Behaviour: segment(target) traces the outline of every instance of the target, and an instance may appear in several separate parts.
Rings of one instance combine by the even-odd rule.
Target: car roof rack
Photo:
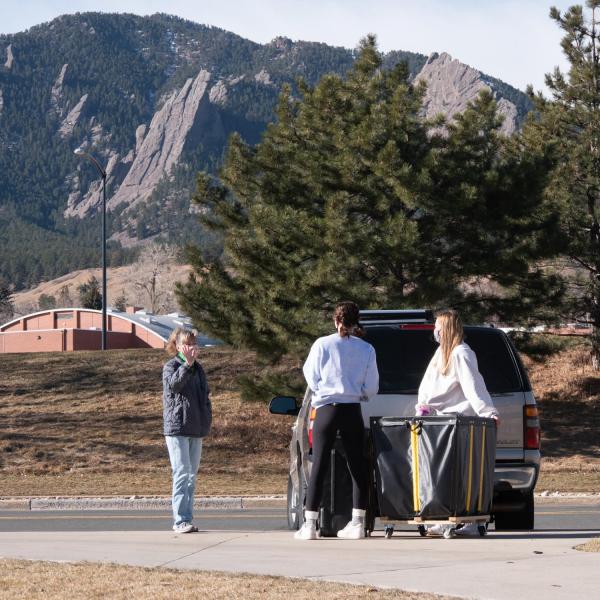
[[[417,309],[413,310],[360,310],[360,320],[361,324],[388,322],[389,323],[434,323],[434,316],[432,310],[424,309]]]

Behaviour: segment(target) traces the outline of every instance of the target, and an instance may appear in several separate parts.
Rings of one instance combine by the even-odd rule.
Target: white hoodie
[[[371,345],[355,336],[343,337],[336,333],[316,340],[311,349],[303,368],[303,372],[308,385],[313,392],[312,401],[312,406],[316,408],[330,403],[353,403],[368,400],[378,392],[379,378],[377,367],[375,350]]]
[[[455,413],[467,416],[498,417],[498,412],[494,406],[478,368],[476,355],[468,345],[463,342],[455,347],[451,353],[450,364],[447,374],[442,376],[438,368],[438,361],[441,361],[441,348],[437,349],[428,366],[419,389],[416,409],[425,404],[430,410],[432,415]]]

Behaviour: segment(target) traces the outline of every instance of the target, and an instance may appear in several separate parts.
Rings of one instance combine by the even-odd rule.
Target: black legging
[[[363,451],[364,426],[359,403],[326,404],[318,408],[313,426],[313,462],[306,500],[306,510],[317,511],[321,500],[323,485],[330,458],[330,454],[335,442],[337,432],[339,429],[353,483],[353,508],[366,509],[367,503],[367,466]]]

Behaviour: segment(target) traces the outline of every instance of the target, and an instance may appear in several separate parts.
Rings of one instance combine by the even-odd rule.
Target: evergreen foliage
[[[330,310],[339,299],[354,299],[362,308],[457,307],[467,316],[479,318],[494,314],[504,319],[527,315],[543,296],[548,301],[553,281],[529,266],[533,260],[552,251],[545,242],[554,228],[552,212],[541,216],[536,210],[543,189],[546,159],[543,153],[529,153],[497,134],[501,123],[491,93],[485,93],[452,123],[422,121],[421,112],[424,84],[413,86],[404,63],[389,71],[381,70],[382,59],[371,36],[362,42],[357,58],[346,77],[326,74],[315,87],[300,83],[301,98],[294,98],[286,87],[279,101],[276,123],[269,126],[260,144],[253,148],[234,135],[218,182],[208,173],[199,174],[196,197],[202,225],[224,236],[224,253],[218,260],[206,261],[197,247],[188,253],[197,275],[177,290],[180,303],[201,330],[234,345],[253,349],[274,362],[285,354],[303,356],[313,338],[331,328]]]
[[[43,310],[54,309],[57,305],[57,301],[55,296],[47,294],[42,293],[38,299],[38,309]]]
[[[14,315],[14,304],[11,289],[0,279],[0,325],[12,319]]]
[[[114,303],[114,307],[117,311],[124,312],[126,311],[128,300],[124,290],[122,290],[121,294],[115,299]]]
[[[563,251],[571,263],[562,273],[569,291],[566,302],[561,308],[563,318],[593,325],[592,345],[593,363],[600,370],[600,36],[600,0],[589,0],[585,3],[590,12],[586,14],[581,6],[573,6],[563,14],[555,8],[551,9],[550,16],[564,32],[561,45],[571,67],[567,76],[558,69],[545,77],[553,98],[547,99],[541,93],[533,97],[536,110],[529,120],[523,132],[524,142],[535,148],[550,146],[554,157],[554,167],[546,191],[547,200],[556,206],[561,216],[560,222]]]
[[[59,290],[57,300],[57,307],[62,308],[69,308],[74,306],[70,291],[70,285],[64,284]]]
[[[98,281],[93,275],[87,282],[78,286],[78,289],[81,306],[85,308],[98,310],[102,310],[102,295]]]

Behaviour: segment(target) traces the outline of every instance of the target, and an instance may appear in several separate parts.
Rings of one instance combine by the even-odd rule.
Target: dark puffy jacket
[[[205,374],[200,364],[196,362],[191,368],[177,356],[165,363],[163,370],[163,401],[164,435],[203,437],[209,433],[212,419],[212,408],[209,396],[209,389]]]

